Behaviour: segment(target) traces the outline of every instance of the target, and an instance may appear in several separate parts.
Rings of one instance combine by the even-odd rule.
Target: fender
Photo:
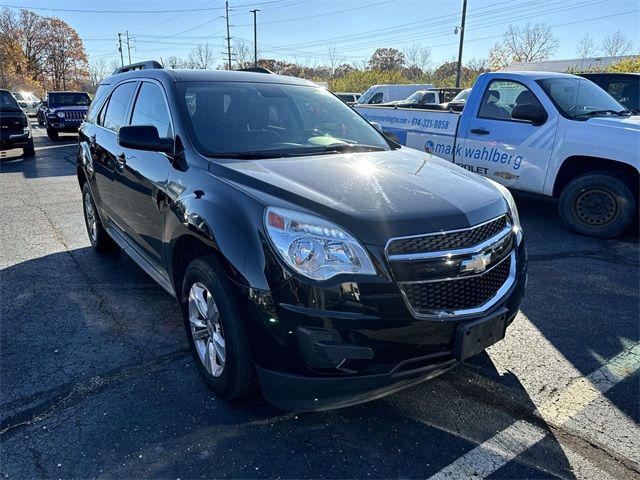
[[[242,286],[268,291],[278,281],[277,276],[282,280],[282,269],[273,268],[277,265],[267,243],[262,227],[264,205],[214,176],[198,171],[200,178],[197,184],[208,186],[201,190],[187,191],[181,186],[194,183],[195,169],[189,169],[189,173],[179,174],[190,176],[189,181],[181,182],[179,177],[169,181],[167,188],[169,204],[165,214],[165,256],[168,274],[173,280],[175,267],[173,262],[176,245],[189,239],[198,241],[206,248],[211,248],[222,262],[228,276],[231,281]],[[202,176],[206,176],[206,182],[202,182]],[[171,198],[177,193],[177,197]]]

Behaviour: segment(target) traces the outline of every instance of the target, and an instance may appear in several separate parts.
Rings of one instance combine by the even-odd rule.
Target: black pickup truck
[[[40,126],[45,126],[49,139],[53,141],[57,140],[60,132],[74,133],[77,132],[86,114],[90,101],[90,97],[86,92],[57,91],[47,93],[47,99],[43,101],[37,113],[37,119]]]
[[[333,408],[374,399],[433,377],[502,339],[517,313],[526,284],[526,254],[517,209],[509,192],[503,187],[438,158],[391,142],[349,106],[316,84],[292,77],[252,72],[163,70],[155,61],[122,68],[101,84],[80,131],[77,170],[89,240],[99,252],[118,246],[180,303],[194,361],[209,388],[227,400],[249,393],[258,381],[266,399],[283,408],[301,410]]]
[[[8,150],[16,148],[22,148],[25,157],[32,156],[35,154],[32,132],[27,114],[19,105],[12,93],[6,90],[0,90],[0,150]]]

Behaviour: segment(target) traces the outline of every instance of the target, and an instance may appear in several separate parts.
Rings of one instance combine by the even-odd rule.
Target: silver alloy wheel
[[[200,360],[207,371],[215,377],[219,377],[224,369],[226,354],[224,337],[218,308],[211,294],[203,284],[198,282],[191,285],[188,301],[188,312],[192,335]]]
[[[94,244],[97,240],[97,220],[95,211],[93,207],[93,203],[90,195],[87,191],[84,196],[84,208],[88,231],[91,239]]]

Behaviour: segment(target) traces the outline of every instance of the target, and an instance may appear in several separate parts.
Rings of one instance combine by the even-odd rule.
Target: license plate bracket
[[[454,356],[458,361],[462,361],[480,353],[488,347],[503,339],[505,335],[507,309],[503,308],[490,316],[466,323],[460,324],[456,329],[454,345]]]

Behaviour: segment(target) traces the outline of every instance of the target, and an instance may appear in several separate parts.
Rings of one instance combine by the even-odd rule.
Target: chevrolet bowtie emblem
[[[491,253],[480,253],[472,255],[471,259],[461,262],[460,271],[463,272],[471,272],[480,273],[486,270],[487,266],[491,260]]]

